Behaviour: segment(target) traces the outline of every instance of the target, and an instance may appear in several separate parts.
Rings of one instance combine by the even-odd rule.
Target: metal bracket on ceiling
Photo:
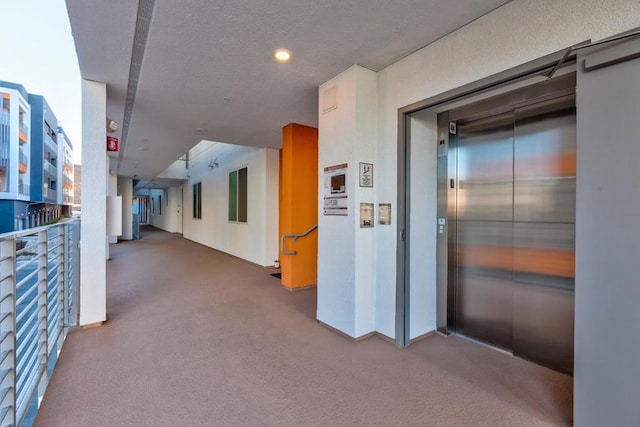
[[[566,49],[565,53],[547,75],[546,77],[550,79],[559,70],[569,57],[573,50],[573,47]]]

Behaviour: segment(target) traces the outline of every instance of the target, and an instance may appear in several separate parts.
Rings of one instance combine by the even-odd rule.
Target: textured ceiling
[[[355,63],[377,71],[507,2],[503,0],[288,0],[154,0],[141,0],[144,8],[152,7],[151,19],[129,125],[125,130],[124,149],[119,159],[113,159],[112,168],[123,176],[154,177],[201,139],[261,147],[279,147],[281,143],[281,127],[292,122],[317,127],[317,87]],[[123,124],[131,66],[132,51],[139,2],[128,0],[66,0],[83,78],[107,83],[107,115]],[[277,47],[286,47],[294,53],[289,64],[277,64],[270,55]]]

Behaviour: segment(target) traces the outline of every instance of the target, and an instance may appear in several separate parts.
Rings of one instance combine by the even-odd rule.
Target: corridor
[[[432,336],[402,349],[376,336],[355,343],[315,321],[316,289],[288,293],[266,269],[154,228],[143,228],[140,240],[111,245],[111,260],[107,262],[107,322],[99,328],[70,331],[35,423],[39,426],[318,426],[354,425],[399,426],[495,426],[570,425],[572,421],[572,378],[457,337]]]

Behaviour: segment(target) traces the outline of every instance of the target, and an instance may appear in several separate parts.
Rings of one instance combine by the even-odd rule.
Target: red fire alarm
[[[119,144],[119,139],[115,137],[107,136],[107,151],[110,152],[118,152]]]

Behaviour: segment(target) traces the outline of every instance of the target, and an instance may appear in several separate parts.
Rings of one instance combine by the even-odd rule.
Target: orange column
[[[318,183],[318,129],[296,124],[289,124],[283,128],[283,143],[280,155],[280,194],[279,233],[280,237],[285,234],[301,234],[317,223],[318,199],[317,195]],[[294,241],[290,238],[285,240],[285,249],[289,251],[296,251],[296,255],[286,255],[280,252],[281,278],[282,285],[290,290],[315,285],[317,281],[317,229],[309,234]]]

